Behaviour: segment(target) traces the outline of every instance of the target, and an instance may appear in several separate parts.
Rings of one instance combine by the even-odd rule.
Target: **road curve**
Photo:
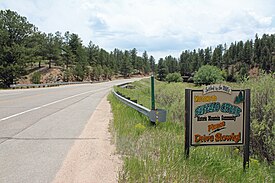
[[[132,80],[119,80],[101,83],[63,86],[51,88],[26,89],[22,90],[0,90],[0,182],[6,182],[10,183],[15,182],[51,182],[55,177],[62,164],[63,161],[71,147],[75,141],[88,141],[93,139],[85,138],[81,138],[80,134],[99,103],[102,99],[111,89],[115,85],[132,81]]]

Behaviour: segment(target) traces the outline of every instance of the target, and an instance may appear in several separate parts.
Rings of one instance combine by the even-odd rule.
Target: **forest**
[[[46,33],[39,31],[37,27],[29,22],[26,17],[21,16],[17,12],[9,10],[0,10],[0,88],[7,88],[12,84],[17,83],[18,79],[27,74],[35,68],[39,68],[46,65],[50,68],[55,65],[63,69],[63,81],[80,81],[109,80],[118,75],[125,77],[129,77],[134,74],[145,75],[154,73],[158,79],[163,81],[169,73],[179,73],[184,77],[191,77],[202,65],[212,65],[221,69],[223,73],[223,77],[228,81],[239,81],[248,76],[253,72],[257,75],[261,71],[267,73],[273,73],[275,69],[275,34],[269,35],[264,33],[261,38],[256,34],[254,40],[240,41],[232,43],[229,46],[225,44],[220,44],[213,48],[209,47],[203,49],[183,50],[178,59],[170,55],[155,61],[154,57],[146,52],[145,50],[140,57],[136,48],[128,50],[121,50],[117,48],[109,52],[90,41],[86,47],[78,34],[67,31],[64,34],[58,31],[54,33]]]
[[[183,51],[178,59],[170,56],[165,57],[165,59],[160,59],[158,63],[158,75],[160,80],[165,80],[167,74],[170,73],[179,72],[183,76],[190,76],[194,74],[201,66],[206,65],[210,65],[215,66],[222,70],[224,78],[228,81],[234,82],[239,81],[251,75],[259,75],[260,70],[265,73],[274,73],[275,69],[275,34],[269,35],[264,33],[261,39],[256,33],[255,40],[248,40],[244,42],[242,41],[231,43],[230,46],[219,44],[215,48],[209,47],[192,51],[188,50]]]
[[[87,46],[83,45],[81,38],[76,34],[68,31],[63,34],[58,31],[54,33],[46,33],[39,31],[36,26],[28,22],[27,18],[21,16],[16,12],[9,10],[1,10],[0,15],[0,83],[1,87],[9,87],[10,84],[16,83],[17,79],[25,75],[35,65],[41,68],[43,64],[47,64],[50,69],[53,66],[61,66],[64,72],[64,81],[103,80],[109,79],[113,76],[119,74],[125,77],[129,77],[132,73],[143,74],[148,74],[150,71],[150,65],[155,65],[155,60],[151,55],[150,58],[145,50],[141,57],[137,55],[137,51],[134,47],[132,50],[124,50],[114,49],[114,51],[108,52],[91,41]]]

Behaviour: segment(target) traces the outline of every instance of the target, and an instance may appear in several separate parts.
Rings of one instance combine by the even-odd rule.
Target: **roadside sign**
[[[245,146],[244,162],[247,163],[249,154],[249,140],[250,118],[250,90],[233,90],[231,87],[223,85],[209,85],[200,90],[185,89],[185,152],[187,159],[189,155],[189,146],[198,146],[221,145],[226,146],[230,145],[237,146]]]
[[[191,146],[206,145],[244,145],[244,127],[245,119],[244,98],[245,94],[244,90],[232,90],[230,87],[222,85],[213,85],[205,87],[203,90],[191,90],[191,134]]]

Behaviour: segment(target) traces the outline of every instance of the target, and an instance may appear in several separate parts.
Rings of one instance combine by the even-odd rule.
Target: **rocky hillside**
[[[17,84],[32,84],[32,78],[35,73],[40,73],[40,83],[48,83],[63,82],[63,73],[62,68],[58,67],[54,67],[50,68],[46,67],[42,67],[42,68],[37,69],[33,71],[19,79],[17,82]]]

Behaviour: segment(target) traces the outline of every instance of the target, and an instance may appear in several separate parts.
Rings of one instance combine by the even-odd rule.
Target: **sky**
[[[28,21],[36,26],[40,31],[48,33],[62,32],[63,34],[67,31],[78,34],[83,41],[83,44],[87,46],[90,41],[102,48],[108,51],[112,51],[116,48],[123,50],[137,49],[140,56],[146,50],[149,55],[153,55],[157,60],[166,56],[171,55],[178,58],[182,51],[203,48],[210,46],[214,47],[220,44],[230,44],[231,42],[250,39],[254,39],[256,33],[261,37],[263,33],[270,34],[275,34],[275,0],[0,0],[0,10],[9,9],[17,12],[22,16],[27,17]]]

